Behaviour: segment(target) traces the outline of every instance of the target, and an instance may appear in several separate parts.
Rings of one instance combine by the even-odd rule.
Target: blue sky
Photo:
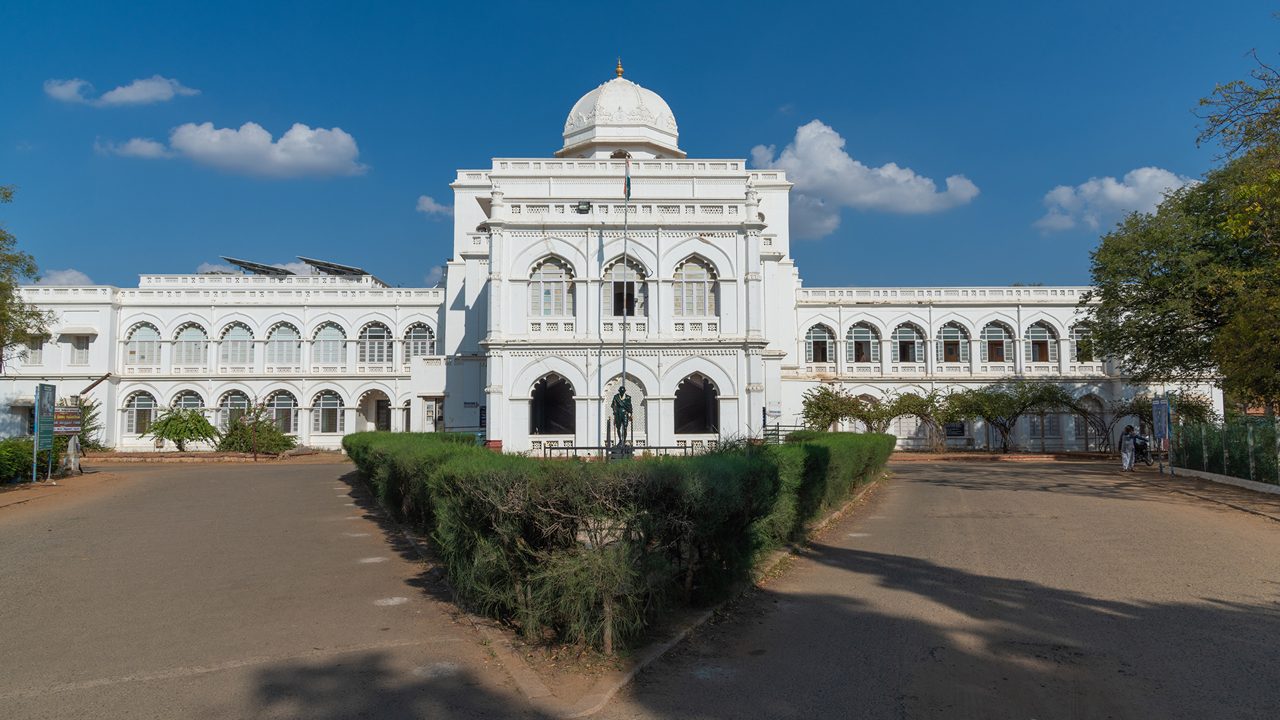
[[[423,194],[448,205],[455,168],[486,167],[493,156],[547,156],[559,147],[565,114],[578,97],[611,76],[615,56],[621,53],[629,78],[663,95],[676,113],[682,148],[692,156],[757,158],[781,163],[797,177],[803,235],[791,245],[806,285],[939,285],[1087,282],[1089,251],[1121,211],[1153,203],[1162,187],[1199,176],[1214,163],[1214,148],[1196,148],[1195,102],[1219,83],[1245,76],[1252,47],[1271,60],[1280,52],[1280,26],[1271,3],[1167,0],[1147,3],[628,3],[5,3],[0,6],[0,183],[19,186],[16,201],[0,209],[0,220],[50,275],[73,268],[98,282],[129,286],[142,272],[187,273],[226,254],[277,264],[305,255],[362,266],[395,285],[419,285],[450,255],[450,219],[416,209]]]

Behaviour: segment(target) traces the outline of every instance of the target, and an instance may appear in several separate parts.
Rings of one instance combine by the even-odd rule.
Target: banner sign
[[[81,408],[77,406],[57,406],[54,411],[53,422],[53,431],[55,435],[77,435],[81,432],[82,424]]]
[[[1170,407],[1168,399],[1161,398],[1157,398],[1152,401],[1153,423],[1153,428],[1155,439],[1159,441],[1169,439],[1170,412]]]
[[[37,451],[52,449],[54,433],[54,415],[56,400],[56,389],[54,385],[46,384],[39,384],[36,389],[35,402],[35,412],[36,424],[35,431]]]

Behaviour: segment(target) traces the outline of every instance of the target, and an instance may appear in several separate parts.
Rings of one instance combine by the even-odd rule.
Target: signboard
[[[54,411],[53,422],[53,431],[55,435],[77,435],[81,432],[82,424],[81,408],[77,406],[57,406]]]
[[[1170,407],[1168,399],[1162,398],[1157,398],[1152,401],[1153,423],[1154,438],[1158,441],[1169,439]]]
[[[35,433],[36,439],[35,443],[37,451],[52,449],[54,433],[54,415],[56,399],[56,389],[54,385],[44,384],[39,384],[36,389],[35,402]]]

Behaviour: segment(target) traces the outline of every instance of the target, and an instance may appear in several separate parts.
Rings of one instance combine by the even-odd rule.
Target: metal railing
[[[1177,425],[1172,429],[1171,452],[1174,466],[1270,484],[1280,484],[1280,428],[1274,420],[1258,418],[1229,421],[1220,425]]]

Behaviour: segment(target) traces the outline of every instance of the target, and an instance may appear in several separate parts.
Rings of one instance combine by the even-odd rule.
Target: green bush
[[[297,442],[295,438],[282,432],[276,424],[268,419],[247,414],[230,423],[218,442],[217,447],[218,451],[248,453],[279,454],[296,447]]]
[[[760,551],[803,536],[805,524],[881,467],[893,443],[893,437],[826,433],[807,442],[778,447],[732,446],[704,455],[604,463],[545,460],[495,453],[475,445],[474,440],[432,433],[357,433],[344,437],[344,447],[384,506],[396,516],[430,533],[458,599],[475,611],[509,622],[530,639],[555,638],[563,642],[605,646],[635,639],[659,611],[673,602],[702,603],[717,600],[747,578]]]
[[[29,437],[21,437],[0,440],[0,482],[31,480],[33,438]],[[68,441],[65,436],[56,436],[54,440],[53,459],[53,469],[56,475],[59,469]],[[50,451],[40,451],[37,460],[37,473],[39,478],[47,478]]]

